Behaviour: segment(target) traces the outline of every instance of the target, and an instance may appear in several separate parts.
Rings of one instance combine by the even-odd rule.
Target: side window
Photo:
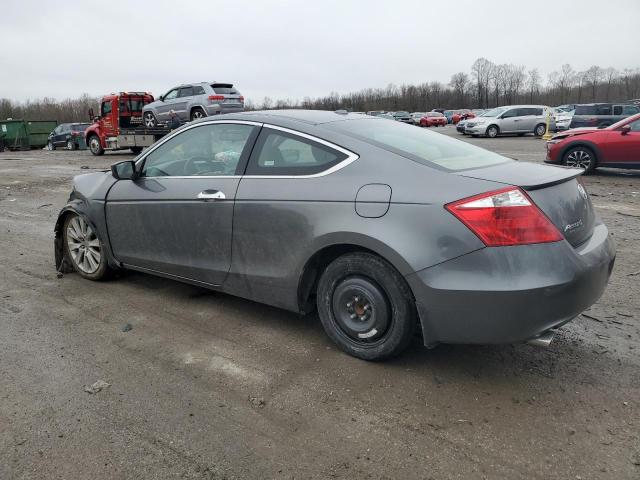
[[[621,105],[615,105],[613,108],[613,115],[622,115],[623,110],[623,106]]]
[[[612,110],[611,105],[601,105],[597,106],[597,115],[611,115]]]
[[[178,97],[180,98],[185,97],[189,97],[193,96],[193,87],[183,87],[179,89]]]
[[[175,89],[170,91],[164,96],[164,100],[171,100],[177,98],[178,93],[178,89]]]
[[[112,110],[112,106],[110,101],[106,101],[108,102],[102,102],[101,107],[101,116],[104,116],[110,114]]]
[[[320,173],[332,167],[347,158],[346,154],[318,142],[296,135],[264,127],[259,137],[247,170],[247,175],[310,175]]]
[[[518,116],[519,116],[519,109],[513,109],[509,110],[503,114],[502,118],[512,118]]]
[[[625,105],[623,108],[623,114],[626,115],[633,115],[639,112],[639,111],[638,107],[631,105]]]
[[[530,115],[536,116],[540,116],[544,115],[544,112],[542,108],[532,108],[528,110],[532,111],[531,112]]]
[[[203,87],[201,86],[194,86],[193,89],[193,95],[198,95],[205,94],[205,91]]]
[[[636,132],[640,132],[640,119],[630,123],[629,124],[631,128],[631,131]]]
[[[142,175],[148,177],[175,176],[229,176],[236,175],[240,160],[246,157],[251,146],[255,127],[251,125],[237,124],[208,124],[185,130],[172,138],[151,152],[146,158],[142,171]]]

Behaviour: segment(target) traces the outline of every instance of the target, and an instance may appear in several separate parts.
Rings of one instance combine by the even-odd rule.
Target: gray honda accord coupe
[[[87,279],[99,280],[120,269],[140,271],[198,285],[300,313],[316,312],[327,334],[342,350],[365,360],[379,360],[401,353],[418,332],[428,348],[441,343],[548,343],[556,328],[574,318],[598,299],[607,285],[616,254],[606,226],[600,221],[579,178],[582,170],[514,161],[441,134],[375,117],[323,111],[291,110],[237,113],[196,120],[173,132],[132,160],[117,162],[109,171],[76,176],[72,192],[55,225],[55,254],[58,271],[75,271]]]

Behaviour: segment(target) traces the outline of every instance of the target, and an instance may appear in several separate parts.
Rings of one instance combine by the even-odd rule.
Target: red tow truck
[[[86,129],[85,134],[86,143],[93,155],[102,155],[107,150],[121,150],[130,149],[136,154],[140,153],[144,147],[149,146],[171,131],[169,127],[163,126],[148,128],[144,127],[142,120],[142,112],[143,106],[154,101],[154,97],[147,92],[121,92],[104,96],[100,102],[100,109],[98,117],[94,115],[93,108],[88,112],[93,123]]]

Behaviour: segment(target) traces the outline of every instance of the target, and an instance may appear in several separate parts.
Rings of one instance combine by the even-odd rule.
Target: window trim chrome
[[[245,178],[250,179],[306,179],[322,177],[333,173],[347,166],[361,157],[359,155],[342,147],[313,135],[297,131],[292,129],[271,124],[246,120],[226,120],[210,119],[212,120],[201,121],[171,133],[155,144],[136,161],[136,167],[143,163],[151,153],[168,141],[183,132],[200,126],[212,124],[241,124],[265,127],[275,130],[281,131],[322,144],[332,149],[339,151],[348,156],[344,160],[333,166],[318,173],[306,175],[232,175],[226,176],[222,175],[212,176],[169,176],[139,177],[142,178],[165,179],[173,178],[178,179],[239,179]]]

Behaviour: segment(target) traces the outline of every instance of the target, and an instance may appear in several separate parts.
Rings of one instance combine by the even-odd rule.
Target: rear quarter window
[[[343,133],[381,148],[410,159],[424,165],[451,171],[457,171],[476,168],[480,168],[513,161],[500,155],[438,133],[432,132],[399,122],[387,122],[375,119],[365,119],[337,122],[326,124],[327,128]]]

